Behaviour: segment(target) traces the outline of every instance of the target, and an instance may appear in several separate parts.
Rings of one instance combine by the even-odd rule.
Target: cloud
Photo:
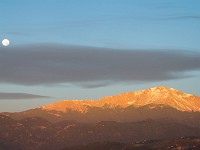
[[[0,93],[0,100],[16,99],[28,99],[43,98],[51,98],[47,96],[36,95],[24,93]]]
[[[169,50],[134,50],[114,49],[78,46],[71,46],[51,44],[42,44],[40,45],[29,45],[21,47],[0,47],[0,83],[6,83],[22,85],[47,85],[68,83],[88,88],[104,86],[117,83],[126,82],[128,83],[133,82],[150,82],[170,80],[190,77],[183,74],[186,72],[200,69],[200,54],[187,51]]]

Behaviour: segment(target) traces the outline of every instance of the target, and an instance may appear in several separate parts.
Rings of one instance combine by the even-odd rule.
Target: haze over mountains
[[[200,136],[200,97],[193,95],[184,93],[174,89],[161,86],[151,88],[134,92],[123,93],[118,95],[105,97],[98,100],[66,100],[22,112],[13,113],[5,112],[0,114],[0,149],[5,150],[13,149],[14,150],[43,150],[47,149],[52,150],[58,150],[63,148],[96,142],[107,142],[105,141],[124,143],[134,143],[139,141],[158,140],[180,138],[190,136]]]

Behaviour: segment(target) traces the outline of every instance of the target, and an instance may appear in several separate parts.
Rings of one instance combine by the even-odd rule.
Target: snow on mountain
[[[65,112],[70,110],[77,111],[82,113],[86,113],[89,108],[92,107],[106,107],[104,106],[111,108],[124,107],[124,108],[129,106],[140,107],[151,104],[157,105],[161,105],[160,104],[169,106],[178,110],[185,111],[200,111],[200,97],[189,94],[184,93],[172,88],[168,88],[163,86],[158,86],[156,87],[147,89],[134,92],[123,93],[115,96],[111,96],[105,97],[95,101],[96,100],[66,100],[59,102],[54,103],[46,106],[41,107],[41,109],[49,111],[53,110]]]
[[[51,104],[50,104],[46,106],[43,106],[40,108],[48,111],[49,110],[54,110],[64,112],[70,110],[77,111],[82,113],[87,112],[89,106],[93,106],[94,101],[90,100],[66,100],[58,102]]]

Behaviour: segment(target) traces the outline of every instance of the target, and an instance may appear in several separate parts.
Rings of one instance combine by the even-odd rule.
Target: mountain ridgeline
[[[15,113],[4,113],[14,119],[22,119],[28,117],[41,117],[46,119],[52,122],[57,122],[65,120],[74,120],[85,123],[94,123],[102,121],[134,122],[148,119],[159,120],[169,120],[177,122],[186,124],[190,123],[190,125],[199,126],[200,124],[200,97],[189,94],[186,94],[172,88],[168,88],[163,86],[156,87],[134,92],[130,92],[121,94],[114,96],[110,96],[96,100],[66,100],[58,102],[37,108],[21,112]]]
[[[156,87],[134,92],[125,93],[114,96],[105,97],[98,100],[66,100],[22,112],[12,113],[0,113],[0,150],[49,150],[72,149],[72,147],[79,149],[91,147],[95,147],[97,145],[91,143],[98,143],[99,147],[110,147],[115,149],[120,147],[130,149],[135,149],[140,142],[141,149],[145,146],[153,148],[155,145],[159,147],[159,142],[148,145],[148,141],[155,140],[169,140],[178,139],[177,142],[178,142],[185,137],[200,137],[200,97],[184,93],[174,89],[161,86]],[[198,145],[196,139],[189,141],[191,147],[194,142],[197,147]],[[173,144],[177,146],[174,140]],[[187,143],[183,146],[187,147]]]

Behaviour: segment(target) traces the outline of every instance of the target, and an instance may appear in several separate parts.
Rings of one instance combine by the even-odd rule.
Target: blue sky
[[[198,61],[200,57],[200,0],[176,0],[154,0],[150,1],[146,0],[75,0],[46,0],[42,1],[36,0],[0,0],[0,40],[6,38],[10,40],[10,46],[6,47],[0,46],[1,57],[0,90],[0,111],[19,111],[24,110],[64,99],[97,99],[101,97],[128,91],[133,91],[159,85],[169,86],[185,92],[200,95],[199,86],[200,62]],[[13,93],[21,93],[21,98],[14,99]],[[168,63],[164,56],[168,57],[172,63]],[[92,56],[95,60],[89,60]],[[27,96],[22,94],[33,94]],[[47,97],[36,97],[38,96],[49,96]],[[99,52],[99,57],[95,54]],[[118,56],[122,56],[122,61]],[[115,61],[117,57],[120,61]],[[104,65],[101,60],[106,62]],[[104,74],[98,70],[104,71]],[[62,61],[58,59],[62,57]],[[110,73],[108,70],[110,65]],[[142,58],[146,60],[141,61]],[[44,59],[40,58],[41,55]]]

